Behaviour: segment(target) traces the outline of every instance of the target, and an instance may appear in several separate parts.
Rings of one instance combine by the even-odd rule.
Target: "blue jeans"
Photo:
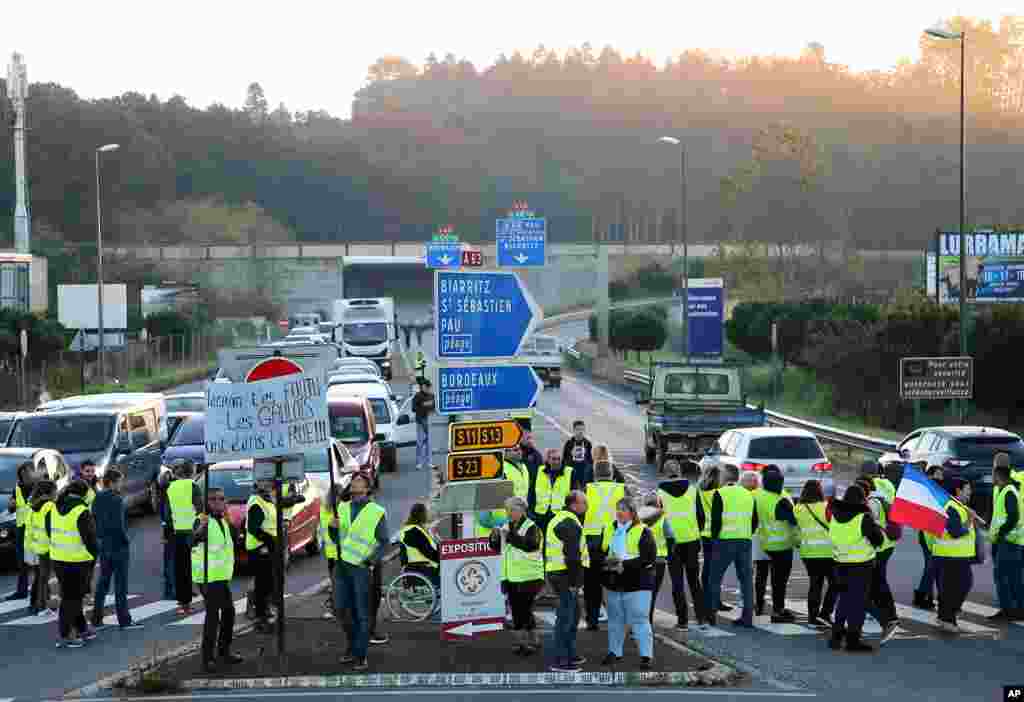
[[[416,421],[417,437],[417,466],[427,468],[432,465],[432,460],[429,431],[429,420],[422,422]]]
[[[1009,612],[1024,610],[1024,553],[1024,546],[1002,542],[996,546],[996,553],[994,559],[994,578],[1000,609]]]
[[[130,559],[130,551],[127,547],[122,550],[112,553],[101,553],[99,565],[100,573],[96,586],[95,599],[96,605],[93,615],[93,624],[99,626],[103,619],[103,605],[110,588],[112,576],[114,581],[115,607],[119,626],[126,626],[132,622],[128,607],[127,590],[127,577]]]
[[[357,567],[339,559],[336,566],[334,594],[336,611],[341,618],[346,611],[351,614],[352,627],[349,633],[350,654],[358,659],[367,658],[370,634],[369,609],[369,599],[370,577],[369,569]]]
[[[577,656],[576,644],[579,621],[579,608],[578,597],[575,591],[568,588],[558,594],[558,604],[556,608],[556,620],[553,635],[553,654],[556,663],[569,662]]]
[[[609,652],[622,658],[626,625],[630,626],[633,639],[637,643],[641,657],[651,658],[653,654],[653,632],[648,615],[651,601],[651,591],[620,592],[607,590],[608,636]]]
[[[747,624],[753,624],[753,608],[752,545],[750,539],[718,539],[711,542],[711,558],[706,595],[709,616],[715,616],[721,604],[721,589],[724,576],[730,565],[735,567],[737,579],[739,580],[743,603],[741,621]]]

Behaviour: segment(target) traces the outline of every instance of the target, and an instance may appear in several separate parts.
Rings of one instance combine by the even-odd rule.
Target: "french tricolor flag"
[[[945,506],[950,499],[950,495],[913,465],[906,464],[889,516],[892,521],[921,531],[925,531],[940,537],[945,530],[947,519]]]

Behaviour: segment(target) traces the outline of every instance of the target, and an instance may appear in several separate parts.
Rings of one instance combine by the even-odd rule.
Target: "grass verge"
[[[109,383],[103,384],[87,384],[84,393],[72,393],[76,394],[95,394],[119,392],[158,392],[181,385],[197,381],[208,376],[217,367],[215,362],[186,368],[170,369],[151,375],[140,374],[129,378],[118,384]]]

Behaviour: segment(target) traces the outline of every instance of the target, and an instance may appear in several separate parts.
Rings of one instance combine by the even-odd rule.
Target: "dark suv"
[[[1018,435],[1001,429],[971,426],[926,427],[912,432],[899,443],[897,452],[884,455],[878,460],[883,466],[901,462],[913,463],[924,469],[941,465],[945,476],[958,476],[971,481],[973,490],[972,507],[988,521],[991,517],[993,487],[991,475],[994,455],[1000,452],[1009,453],[1011,466],[1016,468],[1024,465],[1024,442]]]

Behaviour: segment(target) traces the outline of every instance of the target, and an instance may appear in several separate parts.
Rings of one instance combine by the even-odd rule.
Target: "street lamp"
[[[100,163],[100,153],[109,152],[119,149],[119,144],[106,144],[95,149],[96,204],[97,210],[96,216],[97,222],[97,282],[98,304],[98,360],[100,383],[104,378],[104,322],[103,299],[103,266],[101,212]]]
[[[948,40],[958,40],[960,44],[960,161],[959,165],[960,187],[959,210],[959,282],[960,356],[968,356],[967,341],[967,309],[966,300],[967,290],[966,267],[967,245],[966,241],[965,152],[965,58],[966,36],[965,31],[955,32],[935,27],[926,29],[925,34],[935,39]],[[960,421],[964,421],[966,401],[962,400],[960,407]]]
[[[683,275],[682,310],[683,348],[688,363],[689,360],[688,317],[688,247],[686,173],[685,148],[679,138],[668,136],[662,136],[657,142],[679,147],[680,153],[680,205],[679,228],[683,252]]]

